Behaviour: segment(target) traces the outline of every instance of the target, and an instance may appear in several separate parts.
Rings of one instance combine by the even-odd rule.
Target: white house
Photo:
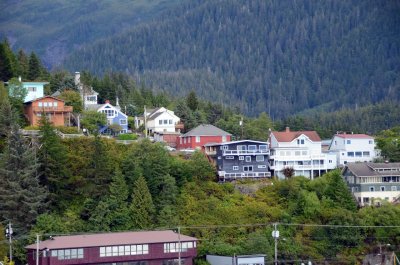
[[[75,76],[74,81],[77,88],[82,98],[83,103],[84,105],[84,109],[88,109],[89,107],[87,106],[96,105],[97,105],[98,99],[98,93],[95,91],[94,91],[92,87],[85,86],[85,85],[81,83],[80,78],[80,72],[75,72]]]
[[[360,206],[371,205],[381,203],[382,201],[393,202],[399,200],[400,192],[400,163],[373,163],[365,162],[363,163],[347,163],[343,170],[343,176]]]
[[[348,163],[355,162],[371,162],[377,157],[377,153],[375,149],[375,143],[374,138],[368,135],[364,134],[349,134],[343,133],[341,134],[336,134],[333,138],[329,147],[329,152],[336,155],[337,164],[342,166]]]
[[[175,115],[174,112],[167,109],[163,107],[159,108],[157,108],[147,115],[146,119],[147,125],[147,129],[148,129],[150,133],[159,132],[175,132],[179,127],[180,118]]]
[[[304,176],[312,179],[316,176],[319,176],[329,170],[336,168],[336,156],[322,152],[322,142],[318,134],[314,131],[290,131],[288,126],[284,132],[271,131],[269,139],[271,152],[270,153],[270,169],[273,175],[280,178],[284,178],[282,171],[285,168],[290,167],[294,169],[294,176]]]

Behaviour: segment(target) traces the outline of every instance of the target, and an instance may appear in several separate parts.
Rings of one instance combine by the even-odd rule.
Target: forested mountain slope
[[[318,108],[324,111],[330,111],[346,106],[361,105],[378,102],[387,98],[399,100],[400,44],[400,3],[393,0],[374,1],[370,0],[328,1],[292,0],[257,0],[237,1],[219,0],[199,1],[195,0],[169,13],[162,20],[140,25],[128,32],[81,49],[66,60],[65,66],[70,69],[86,69],[98,74],[108,71],[123,71],[137,76],[156,89],[168,90],[172,94],[182,94],[194,88],[201,97],[240,107],[245,113],[256,114],[265,111],[273,118],[279,118],[308,109]]]
[[[179,0],[137,0],[133,1],[115,0],[111,1],[99,0],[72,1],[62,0],[26,0],[22,1],[4,0],[0,2],[1,15],[0,20],[0,37],[7,36],[15,49],[23,48],[24,50],[33,51],[41,56],[46,65],[51,66],[57,65],[67,54],[77,47],[120,32],[140,22],[153,18],[166,9],[177,4]]]

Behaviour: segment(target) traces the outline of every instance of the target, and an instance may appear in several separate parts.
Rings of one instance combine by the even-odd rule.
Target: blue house
[[[270,152],[269,145],[267,142],[248,140],[242,140],[240,141],[235,141],[220,143],[211,143],[204,146],[206,155],[212,158],[217,168],[220,181],[239,179],[260,178],[268,178],[272,176],[268,169],[269,165],[269,156]]]
[[[119,125],[121,128],[120,133],[127,133],[128,129],[128,116],[122,112],[121,111],[119,106],[115,106],[111,105],[109,101],[107,100],[105,104],[97,104],[89,105],[86,107],[90,110],[94,110],[105,114],[107,118],[107,125],[100,128],[100,133],[102,133],[106,134],[111,132],[109,128],[110,125]]]

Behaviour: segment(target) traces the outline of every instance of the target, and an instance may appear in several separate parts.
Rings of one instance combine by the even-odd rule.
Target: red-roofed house
[[[374,138],[368,135],[364,134],[341,133],[334,135],[328,151],[336,155],[338,165],[344,165],[350,162],[372,162],[377,156]]]
[[[271,150],[270,159],[270,169],[273,175],[283,179],[284,177],[282,170],[289,167],[294,168],[294,176],[304,176],[312,179],[316,176],[319,176],[329,170],[336,168],[336,159],[335,155],[326,154],[322,152],[322,142],[318,134],[314,131],[290,131],[288,126],[285,131],[281,132],[272,131],[270,134],[269,141]]]
[[[178,259],[181,259],[182,264],[189,265],[193,264],[193,259],[197,254],[196,246],[197,242],[196,238],[187,236],[170,231],[144,231],[140,232],[127,232],[113,233],[93,234],[66,236],[57,236],[39,243],[39,265],[100,264],[131,265],[169,265],[178,264]],[[28,265],[35,265],[37,248],[36,243],[25,247],[28,251]],[[179,249],[179,242],[181,246]]]

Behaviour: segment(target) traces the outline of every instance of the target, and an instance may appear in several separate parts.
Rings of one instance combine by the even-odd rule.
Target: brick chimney
[[[286,127],[285,133],[286,132],[290,132],[290,127]]]

